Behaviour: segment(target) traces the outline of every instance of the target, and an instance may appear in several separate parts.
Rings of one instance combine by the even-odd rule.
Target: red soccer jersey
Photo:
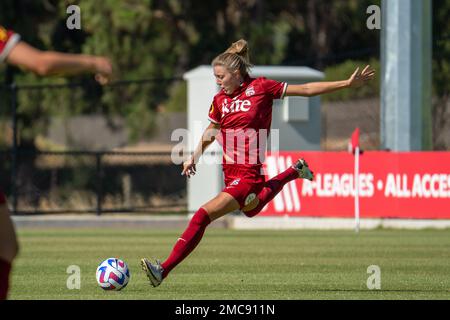
[[[218,142],[222,144],[224,157],[222,162],[227,165],[231,164],[249,168],[261,167],[262,160],[266,149],[267,138],[270,132],[272,116],[272,107],[274,99],[283,99],[288,83],[267,79],[263,77],[257,78],[253,78],[247,77],[238,89],[229,96],[222,89],[214,98],[209,111],[209,120],[214,123],[220,124],[221,129],[221,133],[216,137]]]
[[[19,35],[10,30],[6,30],[5,28],[0,25],[0,63],[4,61],[14,46],[18,43],[20,39]]]

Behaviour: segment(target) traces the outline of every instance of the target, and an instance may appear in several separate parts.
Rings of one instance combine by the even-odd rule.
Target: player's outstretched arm
[[[97,81],[102,84],[106,83],[111,79],[113,71],[111,63],[109,59],[104,57],[78,54],[70,54],[51,51],[42,51],[37,49],[22,41],[20,41],[11,51],[7,58],[7,63],[24,68],[42,76],[57,75],[57,74],[66,75],[72,75],[84,73],[90,73],[95,74]]]
[[[220,129],[220,125],[211,122],[204,132],[203,132],[201,140],[198,145],[193,154],[188,160],[183,163],[182,175],[186,175],[189,179],[191,175],[195,175],[196,171],[196,164],[199,160],[203,153],[209,146],[214,141],[219,129]]]
[[[334,81],[314,82],[298,85],[288,85],[286,92],[286,96],[302,96],[309,97],[332,92],[336,91],[340,89],[349,88],[357,88],[363,85],[374,77],[375,71],[368,65],[361,71],[358,67],[349,79],[340,81]]]

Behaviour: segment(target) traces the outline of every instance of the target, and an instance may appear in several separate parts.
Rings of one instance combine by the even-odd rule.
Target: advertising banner
[[[359,209],[361,218],[394,218],[435,219],[450,219],[450,152],[372,152],[368,151],[359,156]],[[273,177],[287,168],[299,158],[304,158],[315,175],[314,182],[298,179],[286,185],[280,193],[265,207],[259,216],[278,216],[283,215],[317,217],[354,217],[354,197],[355,193],[354,154],[346,152],[280,152],[276,155],[268,155],[264,164],[264,168],[267,178]]]

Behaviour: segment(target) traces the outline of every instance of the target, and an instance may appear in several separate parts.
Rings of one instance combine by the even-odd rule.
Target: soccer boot
[[[308,180],[313,181],[314,177],[314,173],[310,170],[308,165],[304,159],[299,159],[292,167],[298,172],[299,178]]]
[[[155,264],[150,263],[147,258],[143,258],[142,260],[141,258],[141,267],[142,269],[146,274],[150,282],[153,287],[156,287],[160,285],[163,279],[162,275],[163,273],[163,269],[159,260],[158,261],[157,259]]]

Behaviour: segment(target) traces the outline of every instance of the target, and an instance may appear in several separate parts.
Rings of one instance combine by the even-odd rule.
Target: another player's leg
[[[295,164],[283,172],[276,176],[266,182],[264,187],[257,197],[258,199],[258,204],[255,206],[250,203],[249,207],[242,210],[245,215],[249,217],[252,217],[256,215],[263,209],[265,205],[273,199],[282,189],[287,183],[294,180],[298,178],[306,179],[312,181],[314,177],[313,172],[309,169],[308,165],[304,159],[299,159]]]
[[[163,279],[167,277],[171,270],[187,257],[196,247],[202,238],[207,226],[213,221],[232,211],[239,209],[239,204],[232,196],[227,193],[221,192],[220,194],[200,208],[194,215],[190,221],[187,228],[175,244],[168,258],[162,263],[156,260],[156,263],[152,263],[146,258],[141,259],[141,267],[146,273],[151,283],[154,287],[159,286]]]
[[[16,256],[18,252],[18,245],[13,223],[10,217],[10,213],[6,204],[6,200],[4,196],[0,190],[0,300],[5,300],[7,297],[9,285],[9,277],[13,260]]]

